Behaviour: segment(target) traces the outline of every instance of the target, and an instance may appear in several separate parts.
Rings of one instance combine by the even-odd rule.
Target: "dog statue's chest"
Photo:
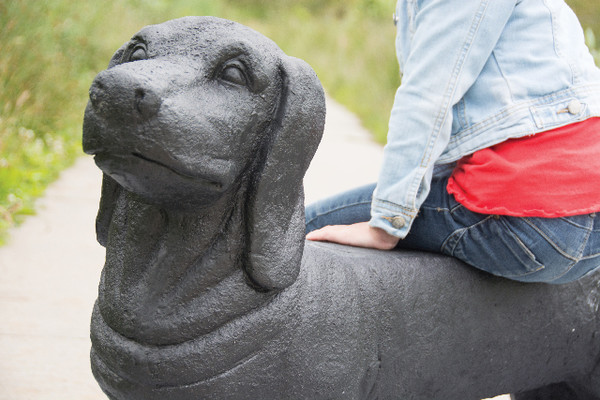
[[[192,339],[211,332],[232,319],[241,311],[255,306],[268,299],[267,294],[258,294],[248,285],[240,264],[241,258],[233,245],[225,239],[230,236],[219,234],[207,235],[204,229],[212,229],[209,224],[190,217],[167,212],[156,207],[138,202],[131,194],[122,193],[117,201],[109,231],[106,260],[100,285],[99,307],[108,324],[123,335],[139,339],[146,343],[169,344]]]

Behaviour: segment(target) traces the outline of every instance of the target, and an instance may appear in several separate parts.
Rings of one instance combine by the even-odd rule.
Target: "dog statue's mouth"
[[[103,152],[94,153],[94,159],[99,168],[108,174],[114,177],[115,175],[120,176],[129,175],[133,176],[137,174],[145,175],[145,172],[157,167],[163,171],[167,171],[169,175],[175,175],[179,178],[188,181],[193,181],[195,185],[200,185],[208,189],[219,191],[223,189],[224,185],[223,183],[211,177],[172,166],[165,162],[149,157],[137,152],[133,152],[128,154],[114,154]]]
[[[194,174],[190,172],[181,170],[177,168],[171,166],[167,164],[135,152],[130,155],[146,162],[154,164],[167,169],[176,174],[184,178],[195,180],[199,180],[216,189],[221,189],[223,186],[223,184],[217,181],[211,180],[205,177]]]

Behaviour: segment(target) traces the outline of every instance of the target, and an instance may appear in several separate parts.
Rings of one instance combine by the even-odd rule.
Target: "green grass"
[[[0,245],[6,238],[6,230],[34,212],[34,201],[51,181],[80,154],[81,126],[89,86],[94,76],[105,67],[113,52],[143,26],[186,15],[212,15],[235,20],[250,26],[275,40],[286,53],[306,60],[313,66],[329,94],[359,116],[365,127],[381,142],[385,141],[389,113],[399,78],[394,52],[393,0],[181,0],[176,2],[164,0],[117,0],[72,2],[65,0],[0,0]],[[588,42],[596,47],[593,32],[600,32],[600,4],[595,0],[567,0],[580,17],[587,30]]]
[[[590,28],[595,32],[600,33],[600,3],[596,0],[566,0],[569,6],[571,6],[577,15],[580,21],[584,28]]]

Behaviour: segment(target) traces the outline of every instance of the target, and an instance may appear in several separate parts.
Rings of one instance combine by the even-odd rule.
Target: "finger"
[[[307,240],[320,241],[325,241],[329,240],[330,236],[330,232],[336,228],[333,226],[327,226],[311,232],[307,234],[306,238]]]

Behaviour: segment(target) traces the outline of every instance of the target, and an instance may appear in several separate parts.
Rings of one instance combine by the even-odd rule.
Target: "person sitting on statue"
[[[600,73],[585,43],[582,29],[576,16],[563,0],[398,0],[395,17],[397,56],[403,76],[392,107],[382,167],[376,184],[361,187],[308,206],[306,210],[307,239],[380,249],[408,248],[448,254],[488,273],[524,282],[567,283],[578,279],[600,266],[600,174]]]

